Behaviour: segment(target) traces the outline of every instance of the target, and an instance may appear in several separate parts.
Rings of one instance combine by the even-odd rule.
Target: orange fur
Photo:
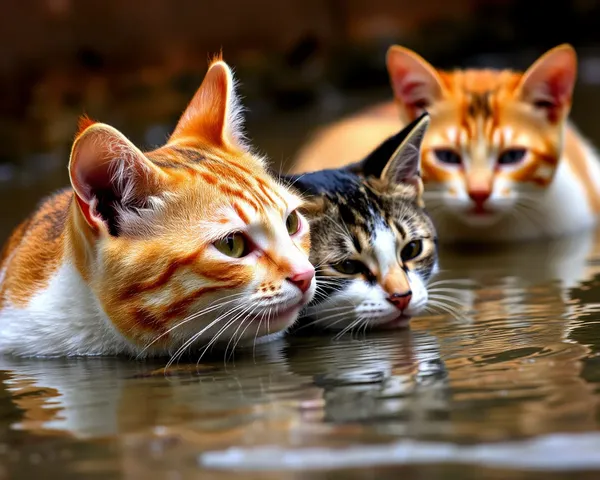
[[[23,306],[36,291],[45,287],[54,271],[58,268],[63,260],[65,243],[65,229],[72,198],[71,192],[65,191],[47,199],[34,214],[17,228],[5,246],[5,251],[0,269],[5,270],[5,277],[0,288],[0,306],[7,300],[18,306]]]
[[[307,226],[293,236],[263,235],[252,244],[255,257],[230,258],[216,250],[212,243],[233,231],[248,229],[285,232],[286,215],[300,205],[300,200],[268,174],[261,158],[252,154],[241,140],[238,130],[231,73],[219,56],[212,63],[203,83],[183,115],[168,143],[154,151],[141,152],[114,128],[82,117],[71,155],[70,174],[73,188],[48,198],[33,215],[18,228],[6,244],[1,257],[0,316],[3,308],[28,308],[34,297],[42,293],[64,265],[73,265],[119,333],[131,344],[134,352],[154,341],[154,350],[178,347],[187,339],[178,330],[175,336],[169,332],[182,319],[233,293],[259,296],[257,302],[266,301],[288,288],[288,279],[313,267],[307,262],[310,245]],[[274,304],[268,307],[272,323],[256,324],[251,337],[277,332],[296,317],[288,315],[283,323],[277,325]],[[259,297],[265,282],[278,290]],[[196,331],[207,325],[200,319]],[[304,303],[313,293],[307,292]]]
[[[431,122],[424,143],[422,154],[423,180],[443,181],[453,176],[431,158],[433,148],[441,146],[474,149],[482,134],[485,144],[501,149],[506,142],[494,138],[494,134],[501,126],[508,125],[522,136],[522,140],[536,152],[540,162],[557,163],[557,151],[561,148],[559,119],[553,122],[525,110],[519,87],[524,74],[507,70],[499,71],[490,69],[442,71],[436,70],[415,53],[400,47],[391,47],[390,51],[401,50],[405,55],[413,57],[413,62],[420,62],[437,83],[437,97],[427,99]],[[422,107],[397,96],[394,101],[382,103],[325,128],[316,134],[314,140],[302,148],[294,164],[293,171],[297,173],[325,168],[337,168],[362,158],[388,136],[396,132],[405,124],[415,119],[422,111]],[[565,108],[560,119],[564,118],[570,106],[570,97],[565,99]],[[491,114],[481,110],[489,109]],[[457,133],[451,138],[450,132]]]
[[[75,138],[79,137],[87,128],[93,125],[98,122],[91,119],[86,115],[84,115],[79,118],[78,122],[77,131]]]
[[[564,164],[562,181],[583,192],[586,202],[583,206],[573,205],[576,210],[585,209],[577,225],[590,224],[589,216],[600,213],[600,182],[595,154],[587,142],[568,121],[577,66],[575,50],[569,45],[561,45],[545,53],[525,73],[508,70],[474,69],[446,71],[437,70],[416,53],[395,45],[388,50],[387,65],[395,97],[393,101],[375,106],[320,130],[297,155],[292,171],[296,173],[339,167],[360,160],[385,139],[426,110],[430,115],[431,122],[421,148],[421,174],[425,184],[426,200],[430,206],[441,207],[437,214],[443,222],[442,211],[451,211],[468,226],[492,225],[481,221],[477,216],[498,219],[522,196],[540,195],[553,184],[560,165]],[[511,154],[521,155],[520,160],[509,163]],[[439,237],[445,237],[443,228]],[[577,182],[570,180],[575,175]]]

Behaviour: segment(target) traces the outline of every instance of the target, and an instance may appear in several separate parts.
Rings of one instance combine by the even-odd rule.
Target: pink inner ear
[[[85,201],[75,192],[75,198],[82,213],[85,219],[89,226],[96,230],[100,223],[104,223],[95,211],[92,211],[93,209],[91,205]]]
[[[406,77],[404,82],[400,82],[394,87],[398,97],[401,99],[404,104],[415,107],[422,108],[428,106],[431,100],[431,95],[429,94],[426,82],[422,79],[416,78],[412,78]]]
[[[573,85],[572,78],[569,77],[568,73],[561,70],[553,71],[547,81],[550,95],[560,104],[563,104],[570,101]]]
[[[105,223],[110,233],[117,233],[119,225],[119,211],[136,206],[145,198],[150,183],[157,178],[153,174],[159,175],[146,158],[127,138],[111,127],[104,125],[90,126],[74,143],[69,167],[71,182],[76,194],[79,206],[87,222],[94,228]]]
[[[73,160],[72,177],[75,188],[82,200],[89,204],[95,196],[95,192],[99,190],[104,190],[111,187],[111,162],[106,153],[99,144],[105,140],[101,138],[86,139]]]
[[[548,108],[558,108],[567,106],[571,101],[576,75],[576,58],[574,52],[570,49],[561,49],[552,51],[541,57],[524,75],[521,86],[522,91],[526,99],[538,106]]]
[[[442,95],[442,86],[441,81],[434,68],[423,59],[413,52],[396,46],[389,48],[387,56],[387,67],[395,97],[403,105],[409,109],[409,118],[415,118],[434,101]]]

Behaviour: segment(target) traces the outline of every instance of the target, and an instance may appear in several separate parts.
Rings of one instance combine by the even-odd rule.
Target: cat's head
[[[200,87],[165,145],[150,152],[142,152],[117,130],[105,124],[84,121],[73,145],[69,168],[74,194],[72,232],[75,262],[85,281],[89,284],[116,328],[138,348],[152,343],[160,351],[173,350],[197,342],[202,345],[214,337],[234,343],[243,338],[255,339],[282,331],[293,323],[302,307],[312,298],[315,289],[314,270],[308,259],[310,244],[308,223],[298,211],[302,200],[267,173],[264,160],[251,152],[242,137],[240,111],[235,94],[231,70],[221,59],[212,63]]]
[[[547,52],[523,73],[506,70],[456,70],[451,72],[439,71],[414,52],[398,46],[391,46],[387,55],[387,67],[402,119],[408,123],[426,110],[431,116],[431,123],[422,146],[422,174],[426,187],[427,206],[453,213],[470,226],[490,225],[547,186],[553,179],[563,148],[563,132],[570,109],[573,89],[576,77],[576,53],[570,45],[561,45]]]
[[[317,293],[307,312],[317,326],[339,330],[356,330],[368,327],[394,327],[406,325],[408,319],[422,311],[428,300],[426,284],[437,267],[437,247],[436,232],[430,218],[423,209],[421,180],[419,174],[419,147],[428,122],[427,116],[423,116],[398,134],[384,142],[363,161],[338,170],[327,170],[293,176],[294,186],[308,199],[302,210],[309,219],[312,239],[311,261],[317,268]]]

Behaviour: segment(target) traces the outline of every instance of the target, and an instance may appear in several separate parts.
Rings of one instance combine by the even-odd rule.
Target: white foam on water
[[[200,455],[199,461],[202,467],[225,470],[314,470],[402,465],[445,463],[455,463],[526,470],[559,471],[575,471],[600,469],[600,433],[586,433],[584,434],[556,434],[539,437],[523,441],[490,443],[471,445],[459,445],[441,442],[425,442],[405,440],[388,444],[356,446],[345,448],[311,448],[289,449],[272,446],[249,448],[232,448],[220,451],[209,451]]]

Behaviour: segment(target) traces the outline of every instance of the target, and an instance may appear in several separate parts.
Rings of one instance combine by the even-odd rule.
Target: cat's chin
[[[488,227],[493,225],[497,223],[503,216],[502,212],[491,211],[487,211],[483,213],[468,211],[470,212],[465,212],[458,215],[461,221],[468,226],[476,228]]]
[[[261,327],[264,331],[263,335],[267,335],[267,336],[276,332],[285,330],[291,326],[296,320],[301,310],[306,303],[302,300],[294,304],[278,309],[274,312],[264,312],[254,315],[251,319],[252,322],[262,322],[263,326]]]

